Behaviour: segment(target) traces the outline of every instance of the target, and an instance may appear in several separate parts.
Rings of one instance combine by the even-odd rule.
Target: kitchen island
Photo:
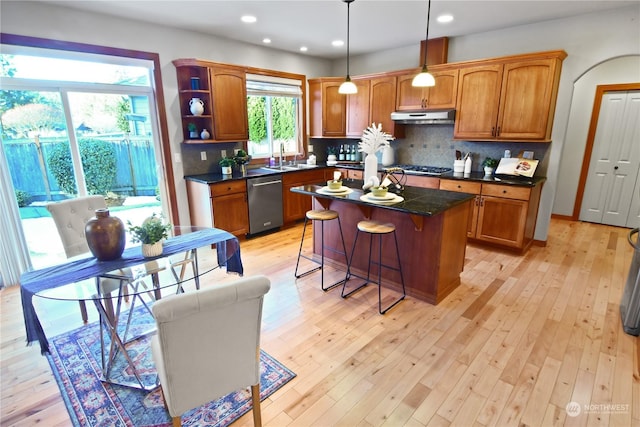
[[[322,185],[309,185],[294,187],[290,191],[314,197],[314,209],[331,209],[339,212],[347,251],[350,252],[355,238],[358,222],[367,219],[393,223],[396,228],[402,266],[407,295],[437,305],[459,285],[464,263],[467,239],[466,227],[475,195],[470,194],[409,186],[395,192],[404,200],[392,204],[363,200],[362,180],[343,180],[343,185],[351,190],[348,194],[338,195],[327,192]],[[359,274],[366,274],[369,238],[358,239],[358,247],[351,265]],[[325,245],[337,249],[341,247],[337,222],[330,221],[325,224]],[[400,290],[400,276],[398,272],[382,269],[385,286]],[[343,256],[326,250],[325,256],[339,268],[346,271]],[[314,253],[320,255],[321,248],[320,239],[315,237],[320,235],[320,225],[314,223]],[[395,262],[395,251],[383,249],[383,258],[386,252],[389,264]],[[373,250],[378,251],[375,243]]]

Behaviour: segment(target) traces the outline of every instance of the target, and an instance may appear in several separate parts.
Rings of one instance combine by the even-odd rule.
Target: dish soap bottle
[[[465,155],[464,174],[470,174],[472,166],[471,153],[467,153],[466,157]]]

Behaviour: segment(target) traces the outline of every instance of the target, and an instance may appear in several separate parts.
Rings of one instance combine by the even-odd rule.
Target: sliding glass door
[[[5,74],[0,95],[3,154],[8,167],[16,202],[19,207],[21,223],[32,265],[37,268],[58,263],[66,258],[55,226],[46,209],[46,204],[70,198],[94,194],[103,195],[112,215],[137,225],[153,213],[163,214],[163,187],[157,123],[153,95],[147,79],[137,79],[147,84],[124,84],[48,81],[8,78]]]

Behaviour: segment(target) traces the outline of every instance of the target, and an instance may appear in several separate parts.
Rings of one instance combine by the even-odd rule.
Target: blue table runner
[[[33,296],[41,291],[96,277],[122,268],[140,265],[152,260],[210,245],[216,244],[216,248],[219,267],[226,266],[228,272],[243,274],[243,267],[240,254],[240,247],[238,239],[229,232],[213,228],[206,228],[167,239],[164,243],[162,256],[150,258],[143,257],[140,246],[127,248],[119,259],[108,261],[100,261],[93,257],[76,260],[66,263],[45,268],[26,272],[21,275],[21,297],[28,345],[37,340],[40,344],[42,354],[49,353],[48,341],[35,311],[32,300]]]

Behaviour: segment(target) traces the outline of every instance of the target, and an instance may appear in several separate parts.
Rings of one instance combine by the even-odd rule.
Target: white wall
[[[595,85],[640,81],[640,68],[638,64],[640,52],[640,3],[629,7],[573,17],[450,39],[448,61],[454,62],[549,50],[564,49],[569,56],[564,60],[553,127],[546,182],[543,190],[535,238],[546,241],[551,213],[566,215],[571,213],[577,190],[577,181],[584,152],[584,141],[580,133],[588,126],[593,99]],[[398,64],[394,69],[411,68],[419,61],[419,51],[415,45],[402,50],[382,51],[374,55],[355,57],[351,59],[350,66],[353,75],[383,71],[391,64]],[[576,84],[581,77],[594,67],[613,59],[626,56],[632,57],[625,60],[615,60],[589,78],[587,83]],[[343,75],[344,64],[340,60],[333,64],[333,75]],[[570,112],[573,108],[590,110],[587,117],[583,112],[570,121]]]
[[[182,135],[175,68],[171,61],[178,58],[197,58],[226,63],[242,65],[301,74],[309,76],[325,76],[330,74],[330,62],[275,50],[214,37],[199,33],[157,26],[141,22],[82,12],[39,2],[23,1],[18,2],[2,0],[0,4],[0,29],[5,33],[114,47],[158,53],[160,57],[162,80],[171,149],[172,153],[181,153]],[[180,222],[187,225],[190,221],[182,165],[172,158],[174,175]]]
[[[640,3],[630,7],[462,37],[449,39],[449,61],[453,62],[548,50],[563,49],[569,54],[563,64],[547,172],[548,182],[544,185],[535,239],[546,240],[551,213],[567,214],[566,202],[575,200],[576,186],[571,180],[564,181],[565,175],[575,173],[582,158],[584,147],[577,128],[586,125],[580,120],[569,120],[572,103],[578,101],[573,93],[593,90],[589,85],[574,85],[588,70],[613,58],[640,55]],[[4,0],[0,3],[2,32],[156,52],[160,54],[171,146],[173,152],[180,152],[180,132],[175,72],[171,60],[182,57],[196,57],[211,60],[304,74],[308,77],[343,75],[345,71],[344,60],[329,62],[216,38],[201,34],[94,14],[89,14],[35,2],[13,2]],[[350,64],[353,75],[417,67],[419,60],[419,40],[410,46],[352,58]],[[181,165],[174,163],[178,201],[181,221],[189,222]],[[614,61],[615,75],[640,81],[640,73],[636,62]],[[615,83],[614,74],[599,73],[598,84]],[[554,200],[563,201],[554,208]]]
[[[563,215],[572,215],[582,166],[597,86],[603,84],[613,84],[635,82],[640,82],[640,55],[613,58],[595,66],[575,81],[567,127],[567,131],[561,158],[567,161],[562,161],[558,174],[557,195],[553,207],[553,213]]]

